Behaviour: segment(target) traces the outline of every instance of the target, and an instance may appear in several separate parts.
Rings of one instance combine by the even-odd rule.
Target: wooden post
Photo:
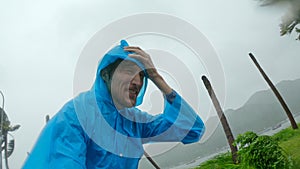
[[[259,64],[252,53],[249,53],[249,55],[252,60],[255,64],[256,66],[259,70],[263,77],[266,81],[279,101],[281,105],[285,111],[290,121],[291,125],[293,129],[298,129],[298,127],[292,114],[284,100],[281,96],[280,94],[269,78]]]
[[[148,160],[156,169],[160,169],[160,168],[151,157],[145,150],[144,153],[144,154]]]
[[[47,124],[50,119],[50,116],[48,115],[47,114],[45,118],[46,122]]]
[[[220,120],[223,128],[229,145],[231,150],[232,155],[232,159],[235,164],[239,163],[238,162],[237,157],[237,147],[233,145],[234,141],[234,137],[232,133],[229,125],[226,118],[225,114],[224,114],[222,109],[217,98],[211,85],[209,81],[206,76],[202,76],[202,79],[207,90],[209,94],[214,106],[216,110]]]

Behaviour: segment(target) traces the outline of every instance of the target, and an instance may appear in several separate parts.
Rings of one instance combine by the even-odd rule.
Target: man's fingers
[[[141,55],[145,55],[146,53],[139,47],[132,46],[128,46],[123,48],[125,49],[123,50],[136,53]]]
[[[134,58],[138,60],[144,60],[144,57],[142,55],[138,54],[130,54],[127,56]]]
[[[152,64],[151,60],[149,59],[151,58],[146,57],[146,56],[134,53],[135,54],[129,54],[128,56],[137,60],[138,60],[144,64],[144,66],[149,67],[153,67]]]
[[[141,51],[141,48],[137,46],[125,46],[124,49],[140,49]]]
[[[133,53],[127,55],[130,57],[140,61],[146,68],[146,69],[151,68],[155,68],[150,57],[150,55],[149,55],[139,47],[131,46],[126,46],[128,47],[124,47],[125,52],[126,51],[133,52]]]

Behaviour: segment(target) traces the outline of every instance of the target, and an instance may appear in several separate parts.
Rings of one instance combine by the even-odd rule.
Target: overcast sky
[[[65,102],[73,97],[73,83],[74,73],[80,53],[87,42],[95,33],[114,21],[127,16],[147,12],[155,12],[169,14],[187,21],[201,31],[214,47],[224,71],[226,87],[226,100],[223,105],[225,109],[230,108],[237,108],[243,105],[252,94],[259,90],[268,89],[267,85],[248,56],[248,52],[253,52],[259,62],[274,83],[284,80],[291,80],[300,78],[299,57],[300,49],[299,42],[294,40],[295,36],[279,37],[279,26],[281,18],[288,6],[260,7],[257,1],[251,0],[238,1],[234,0],[221,1],[213,0],[208,1],[190,0],[186,1],[172,0],[161,1],[157,0],[146,1],[136,0],[106,0],[89,1],[69,0],[37,1],[31,0],[23,1],[12,0],[8,1],[1,1],[0,14],[0,89],[5,95],[5,110],[13,124],[21,124],[21,128],[13,134],[16,140],[15,151],[9,160],[12,169],[20,168],[26,156],[26,152],[30,151],[45,121],[45,114],[53,116]],[[205,97],[205,102],[209,102],[209,98]]]

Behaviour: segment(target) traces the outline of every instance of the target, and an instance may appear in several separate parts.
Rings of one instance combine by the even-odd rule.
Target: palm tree
[[[0,94],[2,95],[2,107],[0,107],[0,146],[0,169],[2,169],[2,152],[4,149],[4,153],[6,168],[8,169],[8,160],[9,156],[13,153],[14,149],[14,145],[15,145],[13,136],[8,132],[12,132],[16,130],[21,126],[19,125],[11,126],[10,122],[7,115],[4,110],[4,96],[2,92],[0,90]],[[11,137],[11,139],[8,138]]]
[[[231,150],[232,155],[232,159],[235,164],[239,163],[238,162],[237,153],[237,146],[236,146],[233,144],[235,140],[230,127],[227,121],[225,114],[224,114],[222,109],[220,105],[212,87],[209,81],[206,76],[202,76],[202,79],[205,86],[209,94],[214,105],[220,120],[224,130],[227,140]]]
[[[298,0],[258,0],[262,2],[261,6],[266,6],[279,4],[280,2],[289,3],[290,3],[291,7],[290,10],[285,13],[282,19],[282,21],[280,25],[280,34],[281,36],[285,35],[290,34],[294,31],[297,33],[297,37],[296,40],[300,40],[300,28],[296,26],[300,25],[300,1]]]
[[[286,113],[290,121],[291,125],[293,129],[298,129],[297,123],[296,123],[294,118],[292,114],[284,100],[281,96],[280,94],[269,78],[263,70],[257,61],[252,53],[249,53],[249,55],[252,60],[259,70],[263,77],[266,81],[279,101]]]

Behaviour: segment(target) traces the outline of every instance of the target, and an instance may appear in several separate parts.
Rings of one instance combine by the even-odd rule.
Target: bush
[[[238,135],[238,136],[234,144],[238,146],[239,148],[238,154],[239,156],[239,160],[242,166],[246,167],[250,166],[259,169],[282,169],[289,168],[289,161],[285,154],[284,155],[283,151],[276,140],[272,139],[272,137],[264,135],[259,137],[256,133],[248,131],[246,133]]]

